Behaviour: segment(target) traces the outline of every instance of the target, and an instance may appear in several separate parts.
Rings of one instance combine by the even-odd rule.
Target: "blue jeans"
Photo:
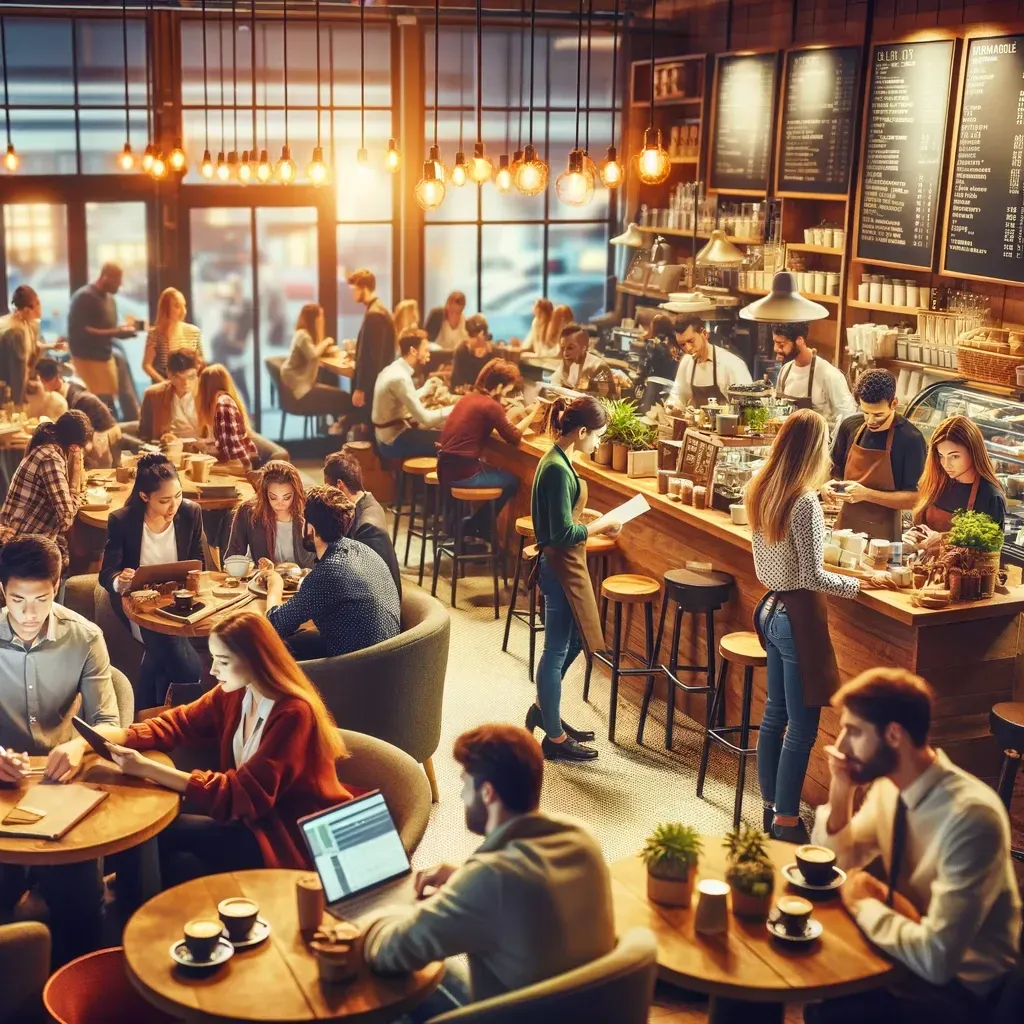
[[[767,654],[767,699],[757,741],[757,761],[759,785],[764,802],[775,806],[776,815],[799,816],[801,791],[811,750],[816,739],[821,708],[805,706],[801,676],[789,617],[781,601],[776,601],[774,611],[769,612],[773,598],[769,594],[758,607],[756,615],[764,635]]]
[[[407,458],[424,457],[433,457],[437,454],[436,443],[440,441],[441,435],[440,431],[425,430],[416,427],[405,430],[390,443],[385,443],[378,440],[378,449],[382,458],[403,460]]]
[[[542,714],[544,731],[548,737],[560,737],[563,733],[560,711],[561,684],[565,674],[582,650],[582,639],[565,592],[543,554],[540,565],[539,585],[545,600],[543,647],[536,673],[537,697]]]
[[[519,478],[509,471],[486,465],[473,476],[457,481],[457,487],[475,489],[493,487],[500,487],[503,492],[496,503],[495,517],[499,515],[504,507],[519,488]],[[480,536],[489,536],[490,513],[488,506],[485,502],[468,520],[469,533]]]

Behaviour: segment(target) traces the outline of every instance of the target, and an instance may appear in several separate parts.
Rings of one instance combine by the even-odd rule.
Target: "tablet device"
[[[103,736],[82,719],[77,716],[72,716],[72,723],[79,734],[83,737],[94,752],[105,759],[113,762],[114,758]]]

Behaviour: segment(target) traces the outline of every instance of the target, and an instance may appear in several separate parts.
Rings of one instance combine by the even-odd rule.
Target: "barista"
[[[887,369],[873,369],[860,374],[854,389],[854,397],[861,411],[845,419],[836,433],[832,451],[832,478],[823,488],[826,497],[842,503],[838,525],[875,538],[896,541],[902,537],[901,510],[913,508],[918,500],[918,482],[924,469],[927,450],[926,442],[919,429],[897,413],[896,378]]]
[[[823,415],[829,425],[831,435],[835,436],[840,423],[857,410],[844,374],[825,359],[819,359],[814,349],[807,345],[808,322],[773,323],[772,331],[775,354],[782,366],[779,372],[776,388],[776,398],[797,408],[811,408]]]
[[[705,406],[713,399],[722,405],[727,403],[726,395],[730,386],[750,384],[752,380],[749,369],[740,357],[709,342],[707,326],[701,315],[689,314],[676,320],[675,333],[684,353],[680,361],[673,388],[666,403],[668,407],[681,410],[689,405],[699,408]]]
[[[550,379],[550,385],[583,391],[587,390],[591,380],[598,375],[611,380],[611,370],[607,363],[598,355],[590,351],[590,337],[586,328],[576,323],[571,323],[562,330],[560,337],[561,364],[553,373]]]

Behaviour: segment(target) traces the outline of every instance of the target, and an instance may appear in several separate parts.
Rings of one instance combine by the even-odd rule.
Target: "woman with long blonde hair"
[[[200,432],[210,451],[222,462],[233,460],[241,461],[244,472],[250,472],[258,459],[258,455],[247,413],[229,371],[221,363],[204,367],[200,375],[196,409]]]
[[[181,348],[194,350],[202,362],[203,356],[201,331],[196,325],[186,322],[187,307],[184,295],[177,289],[168,286],[161,294],[158,301],[155,320],[147,335],[143,359],[143,369],[154,383],[159,383],[167,379],[168,371],[167,360],[171,351]]]
[[[561,355],[562,332],[566,327],[575,322],[573,311],[566,305],[559,305],[554,307],[549,318],[545,335],[543,340],[542,349],[535,349],[539,354],[548,357]]]
[[[400,337],[405,330],[420,327],[420,313],[417,299],[406,299],[399,302],[394,309],[393,317],[395,326],[395,338]]]
[[[120,769],[185,795],[198,813],[181,814],[159,838],[165,884],[176,884],[190,876],[202,874],[266,867],[302,869],[311,867],[297,820],[351,799],[337,778],[336,761],[347,754],[330,712],[266,617],[244,610],[223,621],[209,636],[212,672],[219,684],[193,703],[164,710],[161,714],[125,729],[101,727]],[[217,769],[183,772],[143,757],[140,751],[155,750],[169,752],[184,746],[206,746],[217,744]]]
[[[799,819],[800,795],[811,749],[816,739],[820,714],[840,682],[829,633],[825,595],[856,599],[862,582],[824,569],[825,521],[817,493],[829,476],[830,460],[827,420],[811,409],[800,409],[786,418],[764,465],[747,487],[745,502],[750,526],[756,576],[769,591],[757,606],[754,625],[768,654],[767,698],[757,743],[758,778],[764,804],[764,829],[775,838],[796,843],[808,842],[807,831]]]
[[[545,354],[549,324],[554,307],[552,302],[544,296],[537,299],[534,305],[532,323],[526,336],[522,343],[522,348],[527,351],[532,351],[539,355]]]

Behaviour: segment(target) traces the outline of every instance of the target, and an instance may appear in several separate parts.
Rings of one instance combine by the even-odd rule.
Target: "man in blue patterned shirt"
[[[347,536],[355,517],[355,505],[334,487],[316,486],[306,491],[303,545],[316,553],[318,561],[294,595],[285,604],[283,577],[275,570],[267,574],[267,617],[300,661],[343,654],[360,650],[396,636],[400,631],[400,601],[397,588],[385,561],[373,549]],[[316,629],[299,631],[301,625],[312,619]]]

